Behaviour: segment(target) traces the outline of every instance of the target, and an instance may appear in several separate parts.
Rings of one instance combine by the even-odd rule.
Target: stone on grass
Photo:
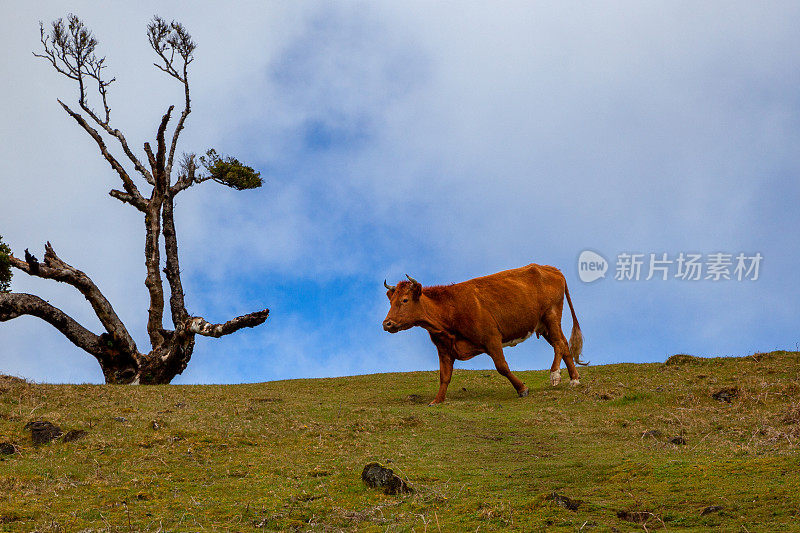
[[[16,448],[13,443],[7,442],[0,442],[0,455],[11,455],[16,452]]]
[[[410,493],[414,490],[406,484],[406,482],[397,475],[390,469],[384,467],[377,462],[373,462],[366,465],[363,470],[361,476],[364,483],[369,487],[382,489],[385,494],[394,495],[404,493]]]
[[[39,420],[26,423],[25,429],[30,429],[32,438],[34,444],[45,444],[57,438],[62,435],[61,428],[48,421]]]

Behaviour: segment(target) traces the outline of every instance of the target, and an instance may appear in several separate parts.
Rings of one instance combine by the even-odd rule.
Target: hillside
[[[800,353],[776,352],[739,358],[703,359],[676,355],[666,364],[622,364],[582,368],[582,386],[550,388],[546,371],[517,373],[530,386],[530,396],[518,399],[506,380],[493,371],[456,371],[444,406],[427,408],[438,383],[435,371],[227,386],[145,386],[37,385],[0,378],[0,442],[12,442],[16,453],[0,456],[0,531],[166,531],[363,530],[387,531],[531,530],[564,531],[703,530],[754,531],[800,530]],[[375,460],[395,470],[416,490],[413,495],[393,496],[365,487],[360,478],[363,466]],[[86,430],[86,436],[67,443],[63,438],[35,447],[25,424],[34,420],[49,420],[64,430]]]

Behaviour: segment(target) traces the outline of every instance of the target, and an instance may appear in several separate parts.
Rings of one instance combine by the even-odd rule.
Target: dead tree
[[[145,285],[149,294],[147,330],[151,347],[149,351],[141,352],[110,303],[88,275],[62,260],[48,241],[41,263],[26,249],[24,259],[16,258],[0,240],[0,321],[7,321],[22,315],[32,315],[47,321],[76,345],[95,357],[100,364],[106,383],[127,384],[166,384],[185,369],[193,352],[196,335],[220,337],[246,327],[258,326],[268,318],[267,308],[216,325],[189,313],[185,305],[173,210],[176,195],[197,184],[211,180],[239,190],[261,187],[260,174],[232,157],[224,157],[209,149],[203,157],[185,153],[173,168],[179,138],[191,110],[188,70],[196,45],[183,25],[154,17],[147,29],[148,42],[157,56],[156,67],[182,85],[184,95],[183,108],[171,133],[167,132],[174,108],[169,105],[156,130],[155,151],[147,141],[143,147],[146,160],[134,153],[122,132],[111,125],[111,108],[108,101],[108,90],[115,78],[104,77],[105,59],[95,54],[97,40],[78,17],[70,14],[66,20],[56,20],[48,32],[40,25],[42,52],[33,54],[48,61],[57,72],[75,82],[78,89],[77,110],[58,100],[66,112],[95,142],[101,154],[121,180],[121,189],[111,189],[109,195],[139,211],[143,216],[145,228]],[[73,286],[88,300],[105,331],[99,334],[90,331],[62,311],[36,295],[8,292],[11,266],[29,275],[63,282]],[[165,257],[163,272],[170,290],[169,305],[173,329],[165,328],[163,322],[165,290],[163,285],[160,243],[163,235]],[[99,114],[89,105],[88,96],[96,91]],[[117,157],[112,152],[112,147],[125,156]]]

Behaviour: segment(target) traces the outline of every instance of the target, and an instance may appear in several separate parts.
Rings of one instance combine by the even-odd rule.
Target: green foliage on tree
[[[2,242],[2,237],[0,234],[0,292],[8,292],[10,288],[10,283],[12,276],[12,274],[9,257],[11,250],[9,246]]]
[[[206,152],[206,155],[199,158],[202,165],[208,171],[210,179],[235,189],[240,190],[259,188],[262,184],[262,179],[259,172],[248,166],[243,164],[235,158],[230,156],[224,157],[219,156],[213,148]]]

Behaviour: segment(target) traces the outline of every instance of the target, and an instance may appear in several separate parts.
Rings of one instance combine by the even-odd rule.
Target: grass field
[[[0,531],[234,531],[337,530],[402,531],[651,531],[800,531],[800,353],[776,352],[739,358],[705,359],[675,356],[666,364],[622,364],[582,368],[582,386],[550,388],[547,371],[517,373],[530,386],[530,396],[518,399],[508,382],[493,371],[456,371],[444,406],[427,408],[438,383],[437,372],[422,372],[220,386],[146,386],[34,385],[0,378],[0,442],[13,442],[17,452],[0,456]],[[375,460],[395,470],[416,490],[412,495],[390,496],[366,487],[359,478],[363,466]],[[80,440],[33,446],[26,422],[46,419],[66,430],[87,430]],[[582,502],[572,511],[551,498],[552,492]],[[726,388],[736,388],[725,401],[713,399],[712,394]]]

